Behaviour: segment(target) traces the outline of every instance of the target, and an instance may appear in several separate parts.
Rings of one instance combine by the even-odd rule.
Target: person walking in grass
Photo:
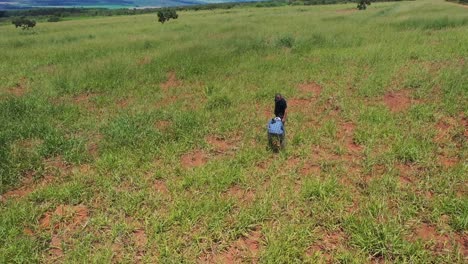
[[[274,113],[276,117],[280,117],[283,124],[286,122],[287,112],[287,103],[285,99],[281,94],[277,93],[275,96],[275,104]]]
[[[268,123],[268,138],[269,146],[273,151],[277,152],[281,149],[284,148],[284,126],[282,121],[280,117],[276,117],[271,119]]]

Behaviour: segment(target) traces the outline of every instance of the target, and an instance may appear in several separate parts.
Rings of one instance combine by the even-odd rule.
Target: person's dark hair
[[[277,93],[275,96],[275,101],[277,101],[281,100],[282,96],[280,93]]]

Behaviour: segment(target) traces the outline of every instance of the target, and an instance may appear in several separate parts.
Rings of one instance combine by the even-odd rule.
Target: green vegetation
[[[18,18],[12,21],[12,25],[13,23],[17,29],[18,27],[22,28],[23,30],[27,29],[34,28],[36,24],[37,23],[33,20],[26,19],[25,17],[21,17],[23,18]]]
[[[189,263],[202,262],[222,263],[228,260],[267,263],[364,263],[385,261],[389,263],[465,263],[468,214],[467,176],[468,172],[468,66],[468,27],[466,7],[440,0],[374,3],[364,12],[357,11],[356,3],[316,6],[293,5],[264,8],[249,6],[213,10],[179,11],[181,18],[161,26],[154,14],[78,19],[53,23],[39,23],[34,34],[28,34],[8,24],[0,25],[0,226],[0,263],[107,262]],[[273,97],[278,91],[288,99],[287,148],[276,154],[267,149],[266,125],[273,113]]]
[[[178,14],[177,14],[176,10],[172,9],[162,9],[157,12],[158,17],[158,21],[163,24],[171,19],[176,19],[178,18]]]

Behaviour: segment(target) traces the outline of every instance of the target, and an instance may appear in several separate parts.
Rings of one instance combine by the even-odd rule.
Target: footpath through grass
[[[101,18],[38,24],[33,33],[21,32],[9,24],[0,27],[0,262],[109,262],[187,263],[259,262],[264,263],[317,262],[364,263],[369,262],[466,263],[468,254],[467,242],[468,210],[467,182],[468,168],[468,14],[465,7],[437,0],[372,4],[366,11],[355,11],[355,4],[326,6],[298,6],[181,12],[178,20],[160,25],[155,15]],[[288,100],[287,149],[277,155],[267,150],[266,123],[272,117],[273,95],[282,92]]]

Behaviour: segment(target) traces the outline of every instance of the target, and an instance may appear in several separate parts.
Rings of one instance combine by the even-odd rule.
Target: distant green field
[[[371,4],[367,11],[355,11],[355,4],[322,6],[297,6],[180,12],[179,19],[159,24],[156,15],[127,16],[66,21],[55,23],[39,23],[33,31],[23,31],[10,25],[0,25],[0,217],[0,263],[64,262],[69,263],[197,263],[467,263],[468,250],[468,8],[438,0]],[[266,123],[273,115],[273,95],[279,91],[288,99],[287,148],[276,155],[267,149]]]

